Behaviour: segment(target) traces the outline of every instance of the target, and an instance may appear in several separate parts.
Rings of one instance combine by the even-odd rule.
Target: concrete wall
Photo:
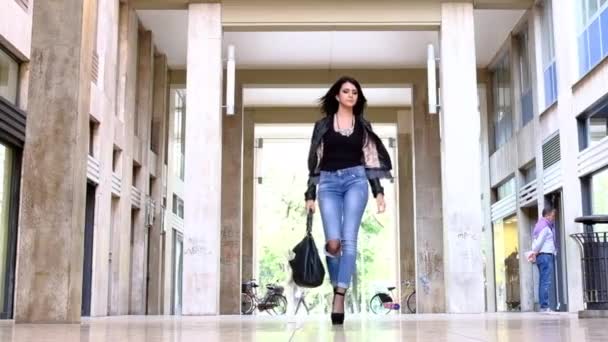
[[[105,316],[108,312],[108,302],[110,270],[108,261],[111,243],[110,239],[112,223],[111,207],[112,195],[112,160],[113,144],[107,142],[112,142],[114,138],[114,125],[116,110],[117,73],[111,71],[116,71],[118,64],[117,55],[119,6],[117,2],[100,0],[98,8],[98,25],[96,37],[96,51],[99,57],[99,69],[97,82],[91,84],[91,98],[90,113],[98,123],[98,136],[93,157],[100,162],[100,181],[96,191],[96,210],[94,231],[93,282],[93,287],[91,305],[91,316]]]
[[[161,95],[167,93],[167,78],[155,77],[155,71],[167,72],[162,54],[155,53],[151,33],[141,29],[137,16],[133,8],[112,0],[100,0],[96,34],[96,51],[99,57],[99,69],[97,81],[91,83],[91,96],[90,111],[91,119],[97,122],[94,157],[100,163],[100,179],[96,189],[96,202],[94,236],[93,281],[91,316],[99,316],[135,313],[146,314],[146,297],[148,312],[155,313],[161,310],[160,289],[161,273],[160,206],[163,194],[161,180],[164,151],[164,143],[158,143],[158,154],[151,151],[152,128],[160,140],[164,142],[164,123],[168,105]],[[156,203],[154,227],[144,226],[147,198],[151,198]],[[133,185],[140,191],[142,200],[139,209],[132,211],[132,189]],[[122,190],[120,195],[112,194],[112,181],[113,173],[119,178]],[[113,172],[113,152],[115,148],[122,150],[117,169]],[[134,162],[140,166],[137,184],[133,184],[133,168]],[[150,240],[152,250],[150,263],[148,259],[148,232],[153,234]],[[151,298],[146,293],[149,285],[153,289]],[[154,179],[155,188],[150,190],[150,178]],[[139,136],[134,135],[136,123],[139,127]],[[153,104],[153,90],[157,103]],[[162,60],[157,63],[155,54]],[[131,237],[132,224],[135,235]],[[151,125],[153,119],[157,124]]]
[[[24,8],[14,0],[0,0],[0,30],[0,45],[6,48],[15,55],[22,61],[29,61],[31,49],[32,21],[32,13],[33,1],[30,1],[30,6],[28,9]]]
[[[497,185],[506,175],[515,174],[519,189],[523,184],[523,175],[517,170],[535,158],[538,184],[538,206],[532,209],[540,212],[544,204],[542,153],[542,144],[545,139],[560,131],[562,187],[558,190],[562,195],[563,207],[562,217],[566,236],[582,230],[581,226],[573,222],[574,218],[582,214],[582,192],[577,174],[578,140],[578,131],[576,117],[608,94],[608,62],[604,60],[586,75],[582,76],[578,74],[578,61],[576,33],[578,33],[576,23],[577,3],[569,3],[563,6],[553,6],[553,15],[558,87],[558,102],[547,108],[544,103],[544,90],[542,70],[542,43],[539,8],[532,8],[530,18],[532,55],[535,116],[531,125],[516,129],[512,140],[491,156],[490,170],[493,186]],[[568,310],[574,312],[582,308],[581,274],[579,253],[573,240],[566,237],[562,252],[566,259],[567,281],[560,286],[567,286]],[[529,219],[536,216],[528,209],[518,209],[521,248],[529,244],[529,226],[534,223]],[[527,279],[522,285],[522,290],[527,287],[526,292],[536,291],[536,284],[531,285],[531,279]],[[528,275],[532,273],[528,266],[521,269]]]

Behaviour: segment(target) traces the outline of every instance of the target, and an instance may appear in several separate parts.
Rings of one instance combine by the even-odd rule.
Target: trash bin
[[[595,224],[608,223],[608,215],[594,215],[575,218],[575,222],[585,224],[585,232],[581,233],[571,234],[570,236],[577,241],[581,252],[582,273],[583,279],[583,297],[587,310],[608,310],[608,232],[594,232],[593,227]]]

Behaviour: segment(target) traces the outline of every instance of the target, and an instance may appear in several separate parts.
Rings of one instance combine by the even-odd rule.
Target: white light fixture
[[[436,61],[433,44],[429,44],[427,48],[427,79],[428,97],[429,113],[436,114],[438,109],[437,100],[437,94],[436,67]]]
[[[234,115],[235,111],[235,52],[235,48],[233,45],[229,45],[228,48],[227,69],[226,86],[226,115]]]

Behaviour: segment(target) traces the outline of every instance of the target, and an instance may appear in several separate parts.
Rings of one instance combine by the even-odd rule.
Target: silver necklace
[[[346,128],[340,128],[339,123],[339,121],[336,114],[334,117],[334,125],[336,128],[336,132],[346,137],[350,136],[353,133],[354,129],[355,120],[353,115],[351,126]]]

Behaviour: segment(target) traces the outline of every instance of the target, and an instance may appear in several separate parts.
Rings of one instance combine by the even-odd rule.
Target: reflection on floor
[[[16,325],[10,321],[0,321],[0,342],[23,342],[27,341],[58,342],[139,341],[143,342],[166,341],[202,341],[206,342],[251,341],[271,342],[276,341],[366,341],[380,342],[399,341],[426,341],[430,342],[449,341],[513,341],[517,342],[534,341],[608,341],[608,319],[595,319],[579,320],[575,314],[544,315],[532,313],[514,314],[458,315],[421,315],[348,317],[344,327],[333,328],[326,317],[292,317],[272,318],[267,316],[247,317],[230,316],[214,317],[125,316],[119,317],[85,319],[81,325]]]

